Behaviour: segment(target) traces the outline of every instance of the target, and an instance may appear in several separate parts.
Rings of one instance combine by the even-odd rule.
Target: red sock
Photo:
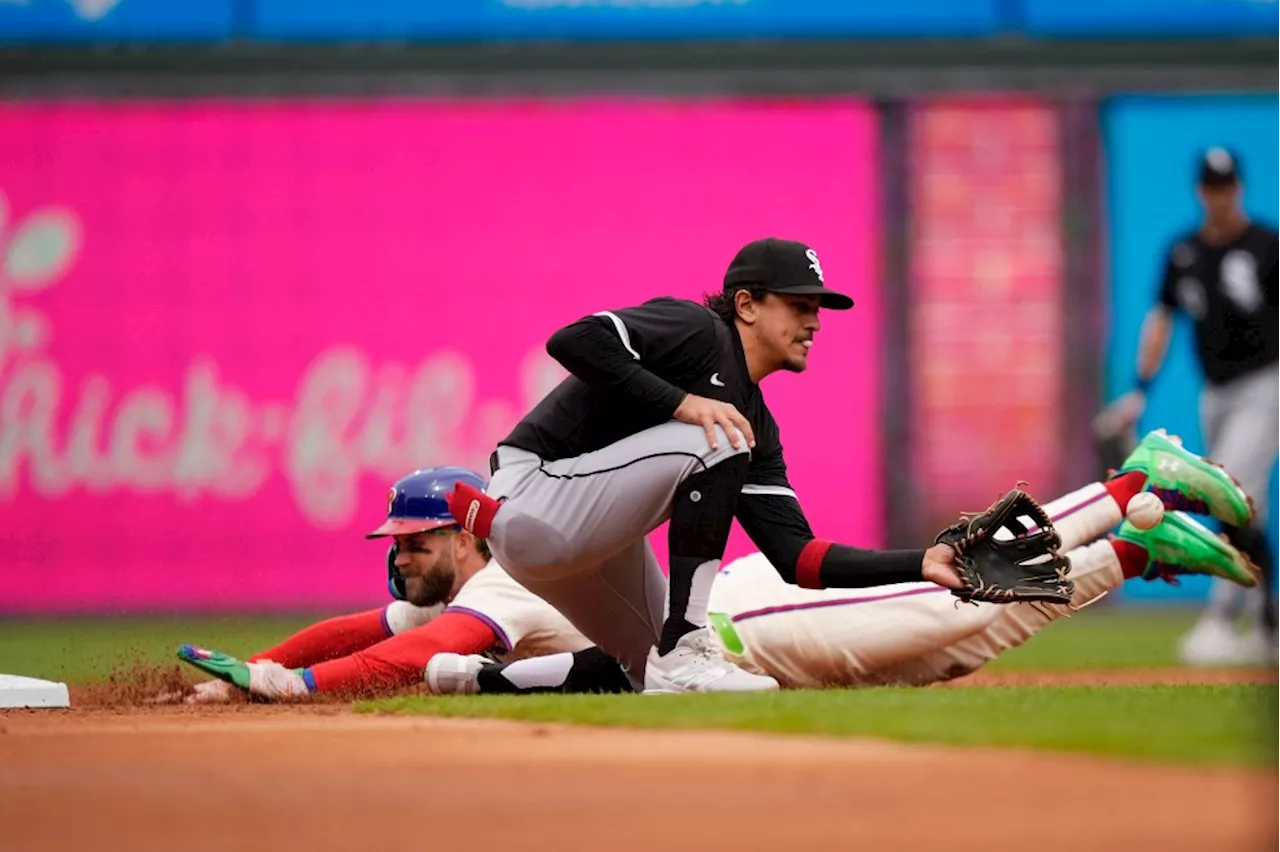
[[[1147,479],[1147,475],[1140,471],[1132,471],[1116,476],[1104,483],[1104,487],[1115,501],[1122,513],[1126,510],[1129,501],[1144,490]]]
[[[1147,550],[1141,546],[1121,539],[1112,539],[1110,542],[1120,564],[1124,578],[1129,579],[1142,576],[1148,566],[1150,557]]]

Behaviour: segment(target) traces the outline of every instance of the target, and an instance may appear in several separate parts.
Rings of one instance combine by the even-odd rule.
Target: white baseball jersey
[[[462,613],[475,617],[490,626],[500,643],[491,656],[502,662],[562,652],[575,652],[590,647],[594,644],[584,636],[558,611],[512,579],[495,560],[490,560],[485,567],[471,577],[444,611]]]
[[[715,579],[710,596],[710,612],[728,615],[744,648],[737,654],[721,634],[728,658],[749,670],[770,675],[786,688],[802,688],[864,684],[876,681],[875,673],[956,642],[983,629],[990,620],[987,607],[956,607],[956,599],[943,588],[927,582],[895,584],[865,589],[806,589],[785,583],[763,554],[755,553],[729,563]]]
[[[928,582],[895,584],[865,589],[809,590],[785,583],[763,554],[756,553],[731,562],[717,575],[711,590],[709,611],[730,617],[732,626],[715,630],[728,658],[749,670],[769,675],[791,688],[866,685],[885,683],[928,684],[968,674],[1008,649],[1021,644],[1067,610],[1026,604],[964,604],[943,588]],[[1085,546],[1075,546],[1099,536],[1120,521],[1120,511],[1113,501],[1097,499],[1107,493],[1101,486],[1091,485],[1045,506],[1068,546],[1076,592],[1072,603],[1081,607],[1122,584],[1124,578],[1110,543],[1104,538]]]
[[[1028,638],[1059,614],[1052,610],[1025,604],[962,604],[945,589],[928,582],[895,584],[865,589],[805,589],[785,583],[764,556],[757,552],[726,565],[713,584],[709,610],[733,619],[729,632],[722,623],[717,632],[729,658],[748,669],[773,676],[785,687],[810,687],[883,683],[930,683],[966,674]],[[1076,549],[1101,537],[1120,522],[1123,514],[1102,483],[1093,483],[1043,506],[1062,538],[1062,548],[1071,558],[1078,605],[1083,605],[1124,581],[1109,545]]]

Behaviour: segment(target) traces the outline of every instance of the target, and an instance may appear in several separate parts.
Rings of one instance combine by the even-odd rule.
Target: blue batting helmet
[[[396,481],[388,495],[387,520],[380,526],[365,536],[369,539],[394,535],[407,535],[431,530],[457,526],[447,503],[447,494],[453,490],[456,482],[464,482],[482,491],[488,486],[486,480],[476,472],[459,466],[444,466],[417,470]]]

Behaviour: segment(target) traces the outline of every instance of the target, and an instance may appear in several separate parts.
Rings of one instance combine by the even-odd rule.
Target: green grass
[[[137,665],[168,665],[174,661],[173,650],[180,643],[194,643],[242,657],[266,649],[321,616],[296,615],[281,617],[179,617],[18,620],[0,621],[0,673],[20,674],[77,683],[106,679],[111,672]],[[1098,607],[1051,625],[1023,647],[1010,651],[988,667],[994,670],[1021,670],[1155,667],[1177,665],[1174,652],[1177,637],[1190,626],[1195,612],[1158,610],[1116,611]]]
[[[1202,764],[1274,766],[1277,760],[1276,733],[1276,686],[1187,687],[1073,687],[888,689],[785,693],[763,696],[498,696],[457,699],[408,698],[357,705],[362,710],[664,728],[706,728],[879,737],[921,742],[1032,747]],[[173,649],[188,641],[243,657],[271,646],[320,617],[299,615],[280,617],[174,617],[0,621],[0,673],[23,674],[80,684],[99,681],[136,666],[163,667],[176,665]],[[1026,645],[1007,653],[989,667],[994,670],[1117,669],[1174,666],[1176,638],[1189,627],[1195,612],[1157,609],[1113,610],[1100,606],[1050,626]]]
[[[1153,608],[1108,609],[1100,604],[1049,625],[1024,645],[1006,652],[986,667],[991,670],[1108,669],[1175,667],[1180,665],[1176,655],[1177,639],[1192,626],[1197,614],[1196,610]]]
[[[171,617],[106,619],[25,620],[0,622],[0,673],[17,674],[73,683],[83,683],[106,680],[112,673],[138,666],[166,666],[177,663],[174,650],[178,644],[189,643],[206,646],[239,656],[247,656],[270,647],[317,618],[313,616],[284,617]]]
[[[605,726],[676,729],[691,728],[868,737],[969,746],[1016,746],[1181,763],[1235,766],[1275,767],[1277,761],[1276,686],[1196,686],[1090,687],[1073,686],[941,689],[890,688],[858,690],[781,692],[766,695],[586,696],[538,695],[534,696],[410,697],[357,703],[358,711],[462,717],[491,717],[537,722],[561,722]]]

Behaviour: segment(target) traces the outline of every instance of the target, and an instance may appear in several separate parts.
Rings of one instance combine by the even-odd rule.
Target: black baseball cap
[[[1239,159],[1233,152],[1223,147],[1212,147],[1203,152],[1200,158],[1199,168],[1198,183],[1203,186],[1230,186],[1238,183],[1241,177]]]
[[[740,249],[731,262],[724,278],[724,290],[758,287],[773,292],[801,295],[818,295],[821,307],[834,310],[848,310],[855,304],[850,297],[825,287],[823,271],[815,250],[800,242],[769,237],[751,242]]]

